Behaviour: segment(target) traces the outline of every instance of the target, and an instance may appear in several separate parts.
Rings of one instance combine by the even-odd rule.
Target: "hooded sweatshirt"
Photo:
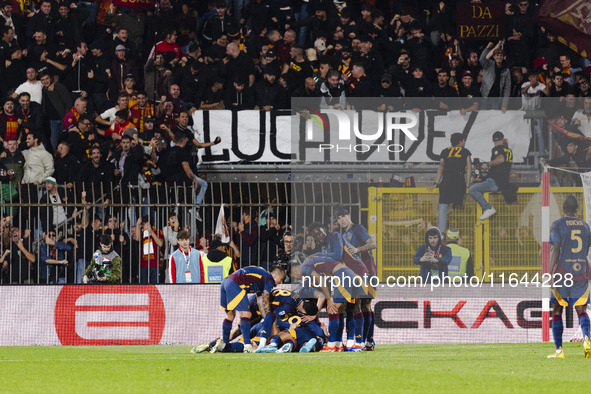
[[[431,279],[431,276],[438,275],[442,278],[448,274],[448,265],[450,262],[452,257],[452,253],[450,248],[442,244],[442,235],[438,228],[432,227],[425,233],[425,244],[419,246],[413,259],[414,264],[420,265],[420,276],[425,283],[429,283]],[[426,262],[422,262],[419,260],[427,253],[431,253],[437,258],[437,263]],[[428,237],[431,235],[438,235],[438,240],[437,245],[434,247],[429,246]]]
[[[32,147],[22,152],[25,159],[24,170],[24,175],[23,179],[24,183],[32,183],[36,181],[41,184],[54,173],[54,167],[53,158],[49,152],[45,148],[42,143],[36,147]]]

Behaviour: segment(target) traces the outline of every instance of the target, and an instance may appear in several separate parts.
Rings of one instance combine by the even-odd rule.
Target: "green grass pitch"
[[[581,342],[564,344],[566,359],[547,359],[546,355],[553,352],[553,344],[534,344],[400,345],[379,345],[374,352],[352,353],[270,354],[189,354],[190,346],[114,346],[90,347],[0,347],[0,392],[87,393],[150,392],[175,393],[204,392],[285,393],[312,392],[369,394],[376,392],[449,392],[462,393],[478,391],[563,392],[587,390],[590,381],[591,359],[584,359]]]

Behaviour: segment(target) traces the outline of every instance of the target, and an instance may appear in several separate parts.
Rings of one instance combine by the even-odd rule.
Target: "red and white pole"
[[[550,229],[550,215],[549,208],[550,186],[550,175],[547,166],[544,166],[544,170],[542,174],[542,218],[541,222],[542,258],[542,275],[549,273],[550,245],[549,243]],[[542,287],[542,342],[549,342],[550,338],[549,332],[550,330],[550,289]]]

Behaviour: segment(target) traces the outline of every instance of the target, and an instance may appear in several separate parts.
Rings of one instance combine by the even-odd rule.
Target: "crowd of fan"
[[[535,5],[527,0],[507,1],[502,41],[457,39],[454,2],[427,0],[384,1],[262,0],[158,1],[153,9],[143,11],[114,6],[110,0],[92,2],[8,0],[0,5],[0,95],[4,101],[0,123],[0,137],[4,142],[15,138],[26,149],[26,133],[36,132],[47,151],[55,152],[60,141],[68,142],[80,161],[87,160],[88,144],[100,143],[103,158],[127,128],[137,129],[141,141],[150,141],[155,136],[166,144],[172,141],[181,111],[190,115],[198,109],[288,109],[292,97],[319,97],[323,106],[345,108],[350,97],[437,97],[455,100],[424,100],[419,108],[459,109],[464,113],[477,109],[510,109],[508,97],[588,97],[590,62],[557,41],[557,36],[534,23]],[[79,136],[62,131],[77,127]],[[537,86],[526,89],[535,80]]]
[[[0,284],[33,284],[82,283],[84,272],[99,247],[100,237],[106,234],[111,238],[113,249],[121,258],[121,283],[165,283],[168,259],[178,246],[177,236],[181,232],[190,233],[189,218],[180,210],[178,215],[164,208],[149,212],[147,207],[142,211],[145,215],[130,223],[124,223],[133,208],[119,209],[103,205],[101,214],[97,214],[96,205],[86,199],[91,195],[83,192],[80,201],[70,205],[54,204],[54,195],[57,202],[64,202],[52,177],[45,183],[46,195],[41,198],[42,205],[33,209],[21,208],[21,218],[16,207],[4,207],[0,230]],[[232,218],[229,243],[222,243],[221,235],[202,227],[191,242],[195,244],[196,249],[208,252],[214,239],[233,260],[232,271],[244,266],[255,265],[268,268],[275,262],[290,261],[295,239],[291,235],[289,226],[278,222],[275,214],[266,214],[262,221],[256,211],[245,210]],[[311,252],[299,240],[298,251]],[[42,224],[38,229],[34,224],[37,219]],[[281,258],[283,252],[288,258]],[[316,249],[312,240],[312,249]]]

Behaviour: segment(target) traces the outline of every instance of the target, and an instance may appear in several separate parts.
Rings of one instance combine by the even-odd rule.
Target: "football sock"
[[[363,332],[364,326],[364,317],[362,313],[359,313],[354,315],[355,327],[355,339],[356,343],[362,343]]]
[[[368,335],[370,324],[370,318],[371,320],[370,313],[372,312],[363,312],[363,316],[364,320],[363,328],[362,341],[365,342],[368,340]]]
[[[273,323],[276,319],[276,315],[272,312],[271,312],[266,315],[264,320],[262,330],[260,331],[261,343],[264,337],[265,343],[272,330],[272,327]]]
[[[324,344],[323,340],[318,340],[314,347],[314,351],[317,352],[318,352],[323,348]]]
[[[354,319],[353,312],[353,304],[348,304],[346,310],[346,324],[347,336],[347,340],[354,340],[355,336],[355,325],[356,323]]]
[[[232,328],[232,321],[228,320],[229,319],[224,319],[222,326],[223,331],[222,340],[226,344],[230,342],[230,338],[229,340],[231,330]]]
[[[552,329],[554,341],[556,349],[558,349],[563,346],[562,345],[563,325],[562,316],[556,315],[554,315],[552,319]]]
[[[269,345],[274,345],[278,347],[281,343],[282,342],[278,336],[273,336],[270,341]]]
[[[216,344],[217,340],[218,339],[211,341],[209,344],[210,347],[212,347]]]
[[[588,336],[586,337],[591,338],[590,332],[591,328],[591,324],[590,319],[587,313],[583,312],[583,313],[579,315],[579,321],[580,325],[583,335],[583,337]]]
[[[337,335],[336,341],[341,342],[342,340],[344,328],[345,319],[344,317],[344,313],[341,313],[340,315],[339,313]]]
[[[374,327],[375,319],[375,315],[374,311],[371,311],[370,314],[370,320],[368,333],[367,337],[367,341],[373,342]]]
[[[325,343],[323,338],[318,337],[317,340],[318,338],[315,348],[317,352],[321,350],[324,347]]]
[[[329,342],[333,342],[333,343],[339,339],[337,335],[337,332],[339,328],[339,315],[337,314],[329,314],[329,322],[328,326],[329,336]],[[341,335],[342,337],[342,333],[341,331]]]
[[[250,335],[251,325],[250,318],[245,317],[241,318],[240,327],[240,328],[243,338],[244,345],[245,344],[249,344],[251,343],[251,339]]]

